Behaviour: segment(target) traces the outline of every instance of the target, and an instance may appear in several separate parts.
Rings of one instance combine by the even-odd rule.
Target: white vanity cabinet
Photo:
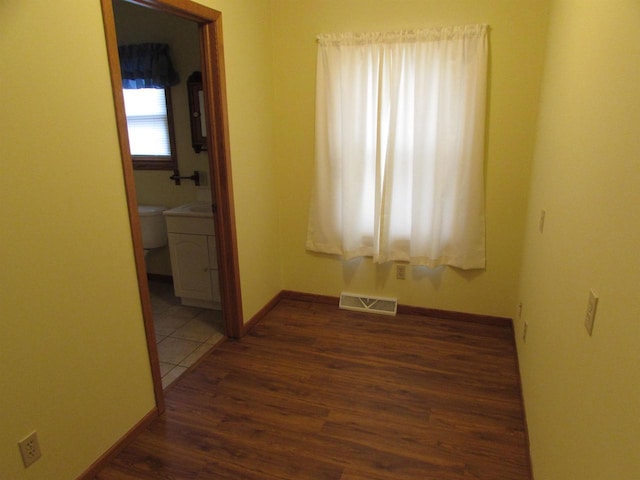
[[[201,308],[220,309],[220,293],[215,234],[212,215],[205,209],[194,209],[193,204],[165,211],[165,217],[167,225],[169,247],[175,295],[181,298],[182,304]]]

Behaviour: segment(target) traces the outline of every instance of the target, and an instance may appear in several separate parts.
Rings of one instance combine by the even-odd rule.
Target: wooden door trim
[[[215,20],[200,24],[200,37],[202,57],[203,90],[205,101],[207,136],[210,141],[208,149],[210,168],[210,179],[214,192],[214,208],[218,262],[220,274],[221,300],[227,336],[239,339],[243,334],[244,328],[236,231],[233,186],[231,171],[231,161],[224,61],[221,13],[210,10],[217,15]]]
[[[207,124],[207,134],[212,144],[209,150],[210,179],[214,192],[214,219],[218,244],[218,256],[223,314],[227,336],[240,337],[244,332],[234,211],[225,80],[221,19],[221,13],[188,0],[126,0],[131,3],[172,14],[197,22],[199,30],[206,116],[210,120]],[[102,11],[119,143],[138,282],[156,404],[159,413],[165,410],[164,400],[150,296],[147,278],[132,162],[130,154],[123,95],[121,89],[121,79],[115,23],[112,0],[100,0]]]

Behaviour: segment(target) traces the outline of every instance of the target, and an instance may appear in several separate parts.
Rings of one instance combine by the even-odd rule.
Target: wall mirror
[[[202,77],[201,72],[195,71],[189,77],[187,82],[190,114],[191,133],[192,139],[192,145],[196,153],[207,150],[206,121],[204,102],[204,96],[202,84]]]

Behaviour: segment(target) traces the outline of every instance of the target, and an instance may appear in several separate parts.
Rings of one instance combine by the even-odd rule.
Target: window
[[[319,35],[318,40],[316,103],[316,176],[311,205],[306,246],[308,250],[338,255],[346,259],[369,255],[375,262],[400,261],[429,266],[450,265],[465,269],[484,268],[485,261],[483,169],[487,60],[487,25],[473,25],[450,28],[381,33]]]
[[[177,169],[170,94],[170,88],[143,88],[139,89],[123,89],[126,116],[130,148],[134,169],[169,170]]]

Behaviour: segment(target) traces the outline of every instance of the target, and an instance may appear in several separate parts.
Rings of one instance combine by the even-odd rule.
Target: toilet
[[[167,232],[165,220],[162,212],[168,209],[166,206],[154,205],[138,205],[138,210],[141,226],[144,253],[146,257],[150,250],[163,247],[167,244]]]

